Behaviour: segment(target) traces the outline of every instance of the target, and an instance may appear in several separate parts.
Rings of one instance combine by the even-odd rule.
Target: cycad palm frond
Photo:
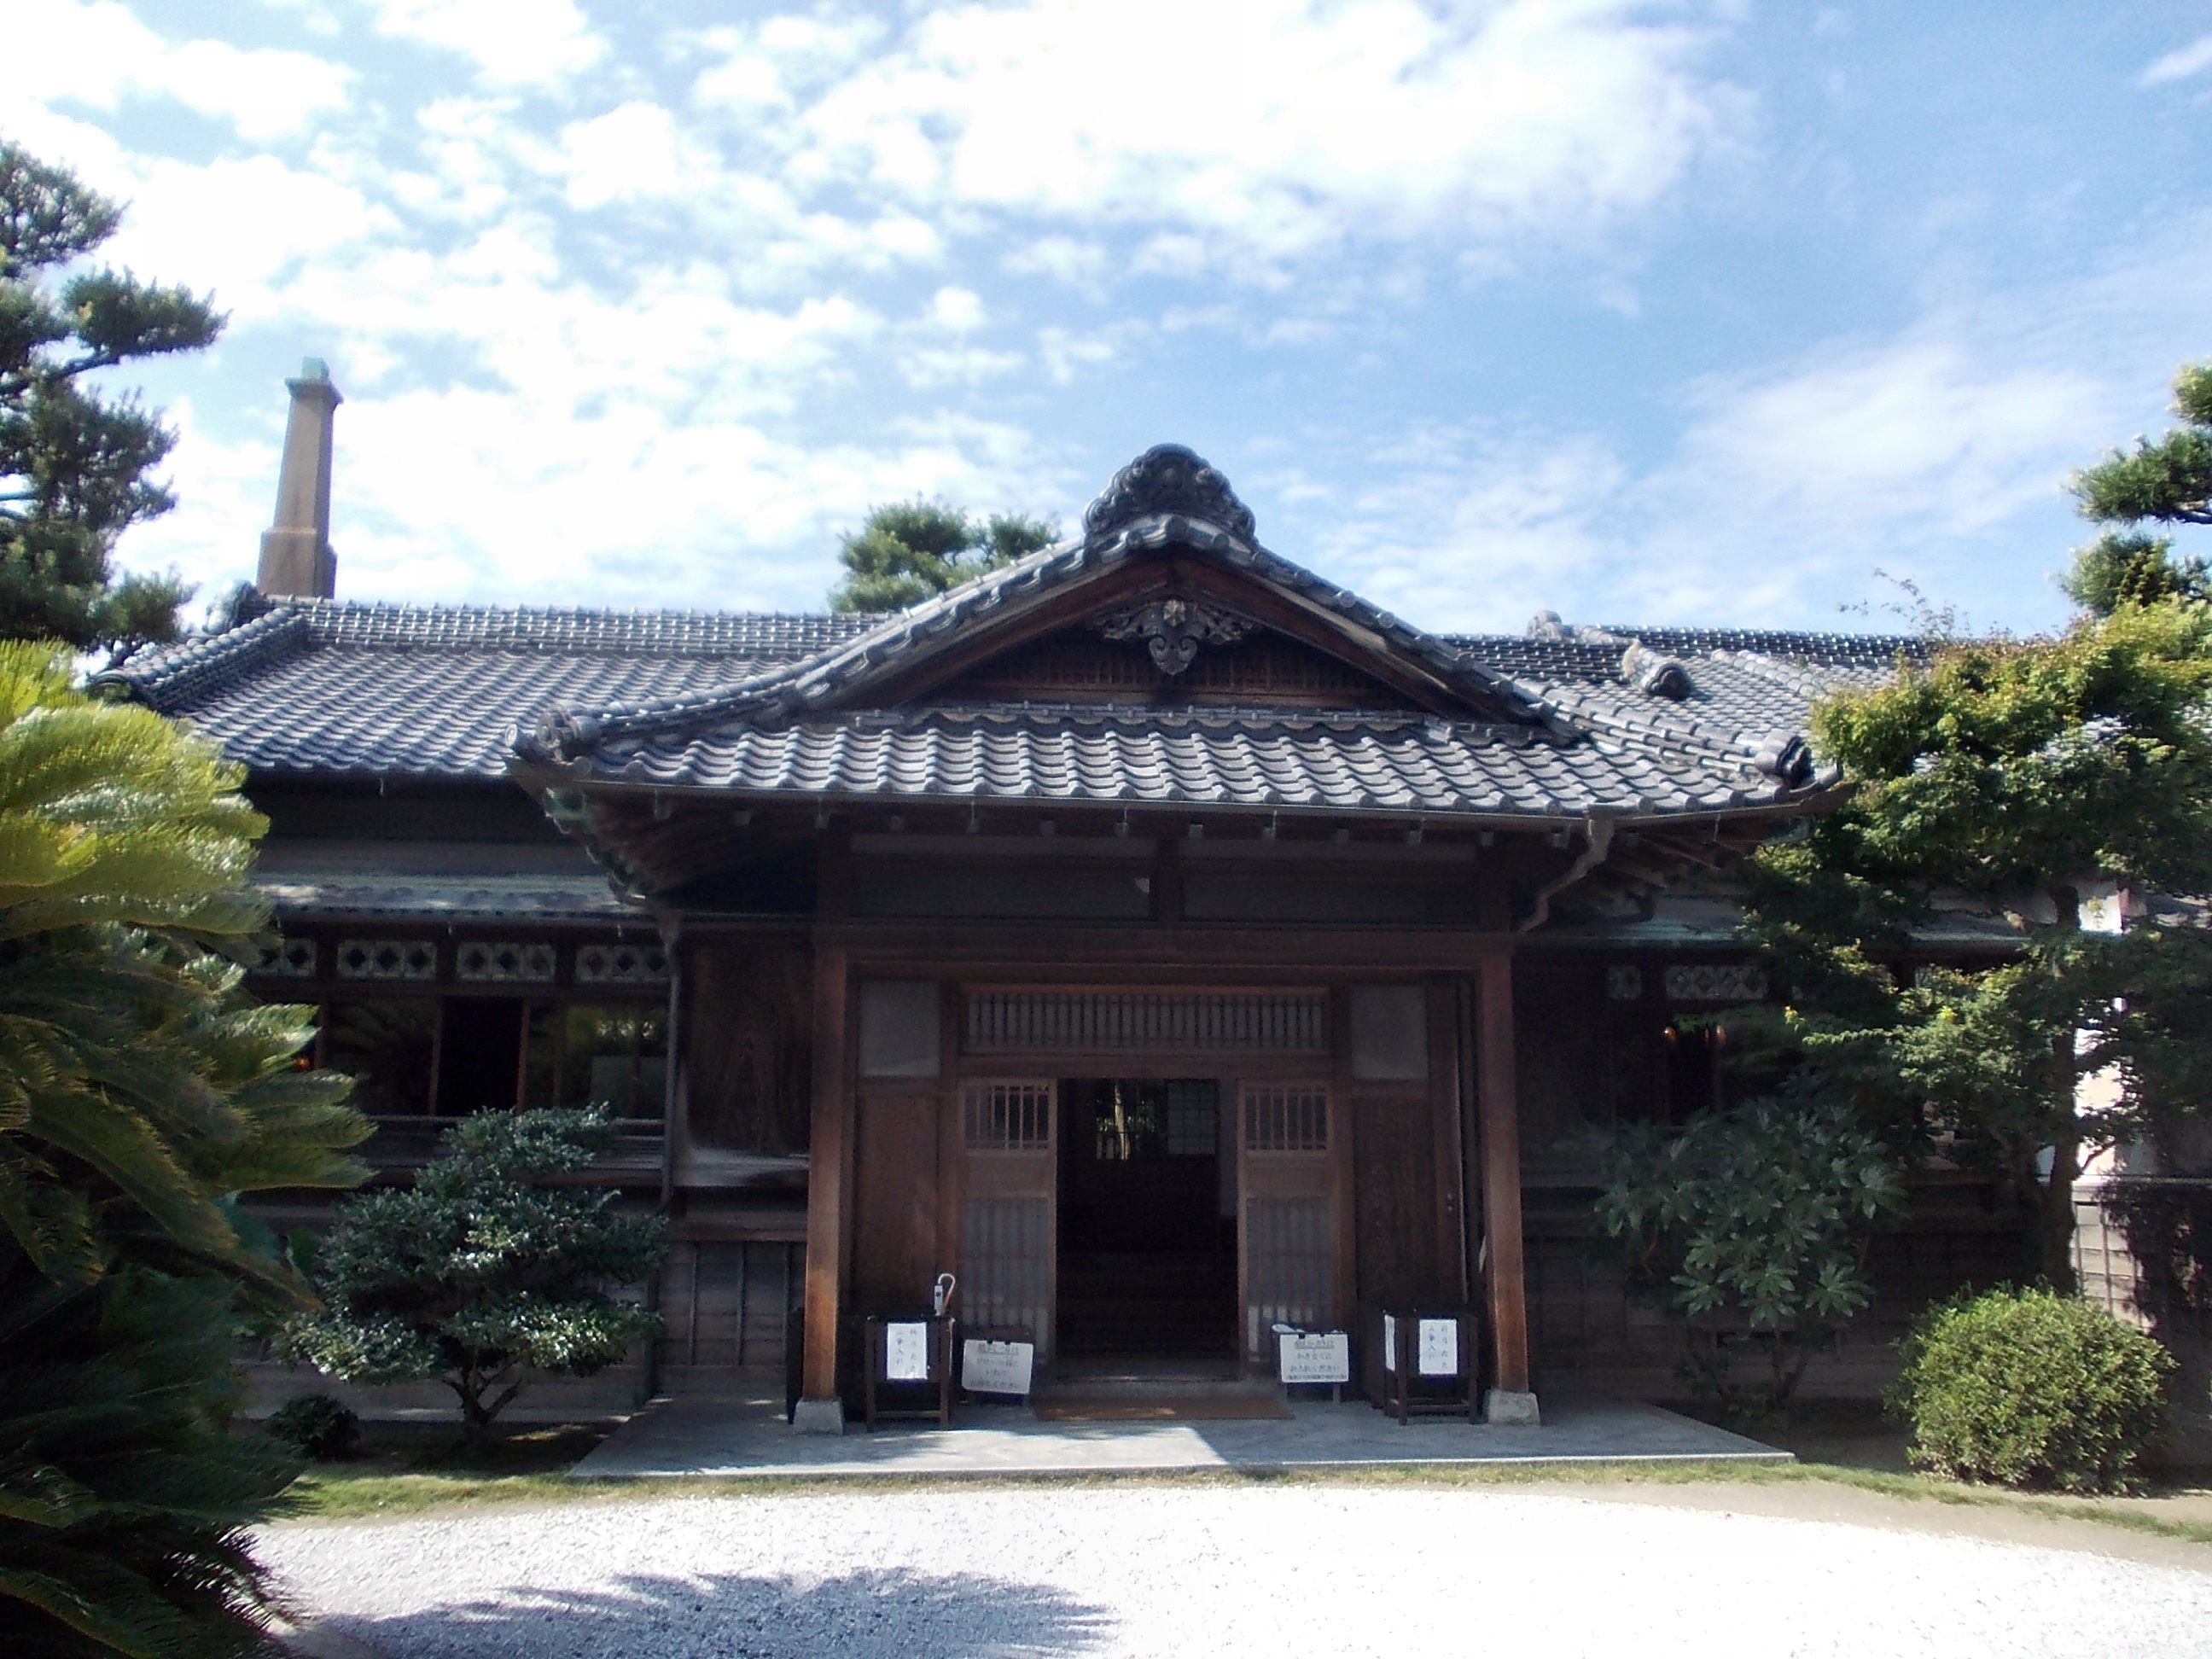
[[[295,1057],[313,1030],[310,1010],[252,1004],[235,960],[267,925],[267,908],[245,880],[264,821],[237,792],[245,774],[210,745],[145,709],[95,700],[70,684],[66,657],[47,647],[0,644],[0,1230],[50,1271],[76,1279],[102,1265],[85,1231],[119,1203],[137,1216],[101,1233],[115,1253],[166,1240],[157,1259],[225,1262],[264,1293],[284,1282],[245,1253],[220,1201],[226,1194],[273,1187],[354,1185],[364,1171],[344,1153],[368,1134],[368,1121],[344,1107],[344,1079],[295,1069]],[[42,1180],[82,1193],[92,1221],[30,1204],[21,1194]]]
[[[86,1288],[65,1292],[44,1285],[18,1256],[0,1274],[0,1347],[9,1358],[0,1370],[0,1631],[9,1655],[242,1655],[264,1652],[264,1620],[273,1607],[246,1548],[246,1528],[276,1511],[295,1468],[262,1443],[228,1441],[221,1430],[230,1408],[228,1297],[219,1283],[184,1281],[128,1269]]]

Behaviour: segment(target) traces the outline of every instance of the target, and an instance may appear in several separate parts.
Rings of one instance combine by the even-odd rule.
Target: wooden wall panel
[[[864,1094],[859,1103],[851,1279],[854,1312],[899,1311],[927,1308],[933,1279],[953,1264],[938,1261],[938,1156],[939,1097],[934,1093]]]
[[[1364,1304],[1397,1307],[1443,1304],[1453,1278],[1437,1253],[1440,1228],[1434,1161],[1437,1135],[1431,1103],[1425,1092],[1359,1096],[1351,1103],[1351,1120],[1355,1139],[1354,1167],[1358,1300]]]
[[[807,1150],[811,1105],[811,982],[808,951],[796,942],[746,940],[740,942],[695,942],[688,949],[684,967],[684,1057],[687,1133],[696,1144],[721,1150],[780,1155]]]
[[[780,1376],[785,1367],[787,1315],[799,1300],[803,1278],[803,1247],[789,1242],[711,1241],[677,1242],[663,1272],[661,1303],[665,1325],[659,1350],[664,1373],[733,1369]]]

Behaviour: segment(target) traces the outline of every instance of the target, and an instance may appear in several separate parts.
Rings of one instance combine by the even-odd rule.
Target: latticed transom
[[[610,944],[580,946],[575,957],[575,980],[580,984],[652,983],[666,981],[669,971],[666,951],[659,945]]]
[[[966,1000],[965,1042],[969,1052],[1063,1049],[1096,1052],[1166,1048],[1322,1053],[1327,1048],[1326,998],[1318,994],[1171,994],[1011,991],[972,993]]]
[[[261,975],[291,978],[313,978],[318,972],[319,955],[317,942],[311,939],[283,939],[264,947],[254,971]]]
[[[464,981],[544,983],[555,980],[558,957],[554,945],[546,942],[467,941],[456,947],[455,976]]]
[[[338,941],[336,956],[337,973],[339,978],[369,980],[432,981],[437,977],[437,945],[431,940],[348,939]]]
[[[1665,969],[1663,979],[1665,994],[1669,1002],[1744,1002],[1763,1000],[1768,988],[1765,969],[1757,963],[1707,963],[1672,964]]]
[[[965,1137],[968,1148],[974,1151],[1033,1151],[1048,1148],[1054,1092],[1052,1084],[1043,1082],[1002,1082],[970,1085],[965,1101]]]
[[[1326,1151],[1328,1147],[1328,1109],[1326,1091],[1317,1087],[1247,1087],[1243,1095],[1245,1147],[1253,1152],[1294,1152]]]

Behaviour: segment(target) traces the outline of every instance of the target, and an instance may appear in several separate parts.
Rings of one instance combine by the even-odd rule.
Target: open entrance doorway
[[[1234,1146],[1228,1138],[1223,1087],[1216,1079],[1079,1079],[1061,1081],[1057,1212],[1058,1352],[1072,1361],[1204,1361],[1233,1364],[1237,1355],[1237,1239]]]

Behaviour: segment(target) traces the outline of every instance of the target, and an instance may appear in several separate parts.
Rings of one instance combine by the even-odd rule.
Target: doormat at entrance
[[[1050,1422],[1118,1421],[1289,1420],[1295,1416],[1281,1401],[1267,1395],[1212,1395],[1134,1397],[1067,1397],[1036,1401],[1032,1408],[1037,1420]]]

